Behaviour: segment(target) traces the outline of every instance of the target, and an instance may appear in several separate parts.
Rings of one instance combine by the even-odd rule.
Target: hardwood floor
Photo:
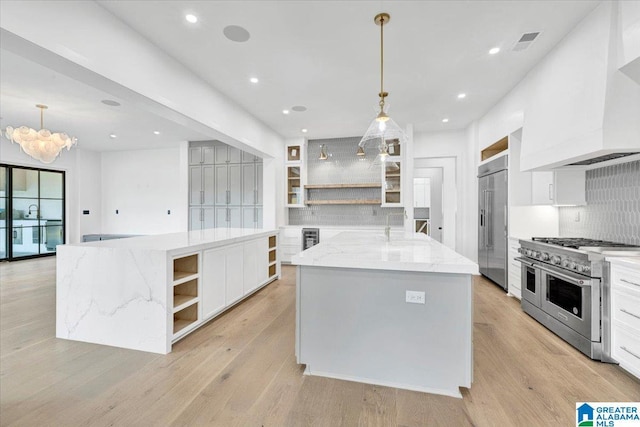
[[[163,426],[168,425],[209,426],[472,426],[574,425],[576,401],[640,401],[640,382],[618,367],[589,360],[522,312],[518,301],[505,295],[498,287],[479,277],[475,280],[474,381],[470,390],[464,389],[462,399],[302,375],[303,367],[296,364],[294,354],[295,268],[283,267],[283,278],[176,344],[172,353],[165,356],[65,340],[55,339],[55,258],[0,264],[0,425],[107,426]]]

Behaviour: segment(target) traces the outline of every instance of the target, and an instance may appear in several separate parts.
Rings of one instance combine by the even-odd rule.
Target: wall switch
[[[171,213],[171,211],[169,210],[167,210],[167,215],[170,215]]]
[[[90,214],[90,210],[83,210],[83,215],[88,215]]]
[[[421,304],[425,304],[425,292],[417,291],[411,291],[407,290],[406,293],[406,302],[409,303]]]
[[[117,208],[115,211],[116,214],[119,214],[119,210]]]

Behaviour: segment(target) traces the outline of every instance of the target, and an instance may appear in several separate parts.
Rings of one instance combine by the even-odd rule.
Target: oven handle
[[[536,265],[535,268],[538,268],[543,271],[550,274],[566,280],[571,283],[582,288],[591,288],[590,280],[585,280],[580,278],[572,277],[568,275],[561,273],[540,265]]]
[[[517,257],[513,260],[520,262],[529,266],[534,267],[538,265],[530,261],[525,258],[521,257]]]

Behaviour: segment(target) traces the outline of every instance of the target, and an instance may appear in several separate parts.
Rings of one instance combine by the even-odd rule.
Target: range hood
[[[521,159],[521,170],[548,170],[560,168],[588,169],[640,159],[640,82],[633,78],[636,64],[640,62],[640,49],[636,48],[640,43],[640,32],[633,32],[629,21],[640,26],[640,10],[627,9],[625,2],[603,2],[554,48],[528,75],[529,93],[524,113]]]

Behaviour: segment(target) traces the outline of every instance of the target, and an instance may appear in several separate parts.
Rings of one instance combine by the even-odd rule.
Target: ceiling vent
[[[515,45],[512,50],[515,51],[519,51],[526,50],[534,41],[539,36],[540,32],[534,32],[530,33],[527,33],[523,34],[519,40]]]

